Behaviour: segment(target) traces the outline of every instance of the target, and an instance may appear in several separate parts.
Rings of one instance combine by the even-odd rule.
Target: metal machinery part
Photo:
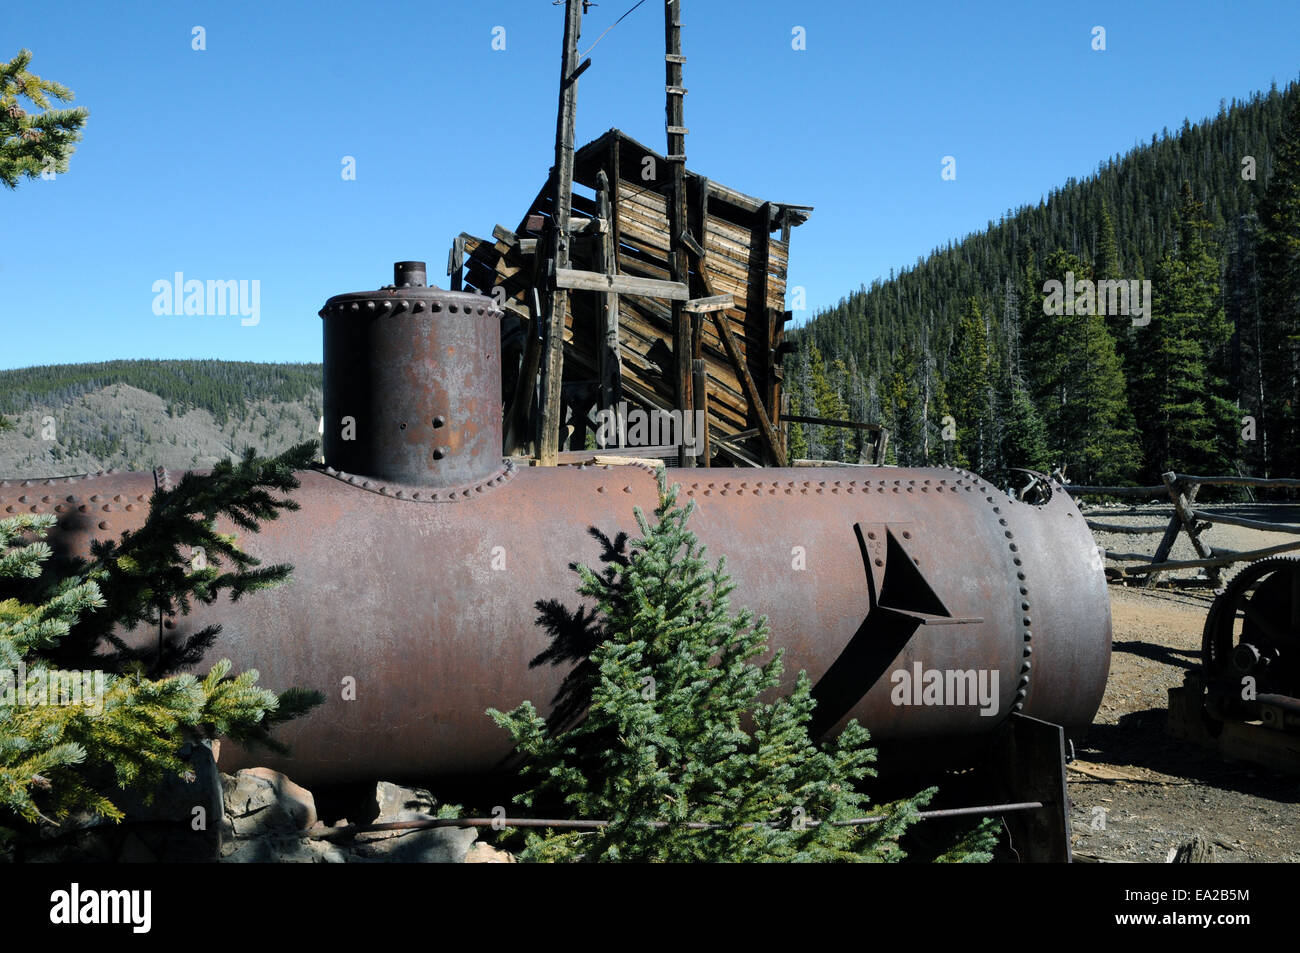
[[[1219,721],[1259,722],[1266,727],[1300,734],[1300,558],[1274,557],[1254,562],[1240,571],[1211,605],[1203,634],[1202,657],[1206,712]]]
[[[168,620],[179,637],[213,621],[223,628],[207,659],[231,658],[237,670],[257,668],[266,686],[319,688],[328,700],[311,714],[276,731],[293,749],[288,759],[222,745],[220,767],[227,772],[254,762],[277,767],[304,784],[475,774],[497,768],[510,753],[509,737],[484,714],[531,699],[545,713],[570,665],[534,662],[553,640],[537,618],[544,614],[569,636],[591,623],[575,593],[574,562],[597,567],[623,534],[637,535],[633,506],[651,513],[658,502],[656,476],[648,466],[525,468],[500,458],[499,311],[487,297],[426,288],[420,263],[399,263],[393,287],[331,298],[325,307],[325,468],[300,473],[299,511],[286,513],[240,544],[266,563],[291,562],[294,576],[285,587]],[[670,473],[696,510],[689,524],[714,558],[724,555],[736,588],[731,602],[769,618],[772,646],[786,652],[784,690],[806,669],[818,700],[815,729],[832,733],[856,717],[882,748],[926,764],[967,764],[985,755],[999,729],[1026,717],[1062,726],[1075,737],[1089,725],[1100,703],[1109,667],[1111,627],[1107,587],[1090,532],[1067,493],[1049,493],[1039,505],[1017,501],[974,474],[956,468],[705,469]],[[0,485],[0,512],[56,512],[56,551],[86,553],[92,538],[118,534],[141,523],[155,485],[154,473],[112,473]],[[354,440],[342,436],[350,417]]]

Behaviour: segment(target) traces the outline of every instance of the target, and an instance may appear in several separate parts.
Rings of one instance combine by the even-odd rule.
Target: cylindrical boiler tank
[[[254,763],[276,766],[303,783],[473,774],[497,768],[510,751],[510,737],[484,714],[530,699],[545,713],[569,667],[536,661],[552,642],[538,615],[583,622],[572,562],[600,568],[609,541],[637,533],[632,507],[651,513],[657,502],[656,474],[647,466],[523,467],[476,449],[435,458],[439,427],[404,445],[399,420],[384,403],[384,388],[418,392],[392,395],[391,407],[411,407],[407,420],[431,424],[440,412],[467,433],[476,426],[499,435],[497,338],[478,333],[498,311],[486,298],[424,289],[425,319],[413,310],[372,317],[356,348],[377,347],[386,357],[370,364],[372,401],[355,423],[385,436],[399,452],[327,445],[327,467],[300,473],[299,506],[239,543],[265,563],[291,563],[295,571],[288,585],[232,603],[224,599],[178,620],[177,636],[214,622],[223,628],[207,659],[231,658],[237,670],[257,668],[266,686],[318,688],[327,700],[311,714],[276,730],[293,752],[285,759],[223,746],[220,764],[227,771]],[[697,508],[690,525],[714,559],[724,554],[736,588],[731,600],[769,618],[772,647],[786,650],[785,690],[803,669],[815,684],[817,732],[833,732],[851,717],[869,727],[875,741],[897,751],[971,755],[1015,711],[1080,731],[1092,721],[1104,690],[1110,655],[1109,599],[1093,540],[1075,504],[1059,489],[1040,505],[1015,500],[975,474],[951,468],[878,468],[672,470],[670,477]],[[155,482],[153,474],[108,474],[0,486],[0,502],[40,512],[64,502],[57,546],[74,550],[138,525]],[[419,368],[407,368],[398,343],[415,335],[421,342]],[[334,380],[339,359],[327,322],[326,380]],[[348,320],[353,301],[376,300],[376,292],[330,299]],[[472,324],[478,364],[462,353],[464,325]],[[457,457],[474,462],[463,480],[442,463]],[[456,360],[460,384],[438,374],[443,358]],[[489,377],[489,387],[474,380],[471,364]],[[355,473],[336,465],[355,459]]]

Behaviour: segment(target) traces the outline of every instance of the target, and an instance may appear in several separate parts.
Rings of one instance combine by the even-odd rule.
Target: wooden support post
[[[465,245],[465,236],[463,233],[454,239],[448,262],[448,274],[451,279],[451,291],[463,291],[463,272]]]
[[[597,348],[599,391],[599,407],[603,410],[616,408],[621,392],[621,360],[619,334],[619,295],[612,291],[604,294],[600,339]],[[600,271],[610,274],[618,274],[613,218],[613,205],[610,180],[605,171],[601,170],[597,177],[600,217],[607,225],[602,231],[598,245],[597,266]]]
[[[684,86],[681,41],[681,0],[665,0],[665,46],[666,108],[667,155],[685,156],[684,96],[670,90]],[[671,163],[672,180],[668,200],[670,274],[672,281],[684,284],[688,282],[689,270],[684,234],[688,227],[685,188],[685,160]],[[684,414],[693,411],[693,353],[691,320],[679,300],[672,303],[672,320],[674,332],[675,382],[676,406]],[[687,455],[684,448],[679,457],[679,466],[695,467],[695,457]]]
[[[574,145],[578,83],[575,75],[578,65],[577,43],[581,33],[583,0],[566,0],[564,47],[560,77],[560,91],[556,139],[556,176],[552,226],[550,272],[546,277],[551,282],[560,269],[567,269],[570,262],[569,245],[572,239],[569,234],[574,168]],[[544,389],[538,457],[541,465],[556,465],[562,404],[561,397],[565,320],[569,302],[569,291],[551,283],[546,343]]]
[[[768,279],[770,267],[770,237],[773,212],[772,204],[768,201],[759,208],[754,226],[751,231],[749,274],[750,278],[747,329],[747,340],[761,349],[761,353],[753,354],[762,370],[761,394],[770,419],[776,419],[778,410],[774,360],[778,323],[773,311],[768,306]]]
[[[696,413],[695,422],[701,425],[693,433],[695,440],[696,464],[706,468],[711,466],[710,461],[711,452],[708,423],[709,418],[706,362],[702,359],[693,360],[693,385],[694,409]]]
[[[1176,473],[1171,471],[1162,474],[1162,479],[1174,506],[1174,514],[1150,565],[1165,563],[1180,530],[1186,531],[1197,554],[1202,560],[1211,559],[1213,554],[1201,541],[1195,524],[1193,504],[1199,491],[1200,483],[1189,483],[1184,494],[1183,485]],[[1216,585],[1221,581],[1221,574],[1218,567],[1208,567],[1211,582]],[[1154,587],[1159,574],[1159,570],[1148,573],[1146,584],[1147,589]]]
[[[781,449],[779,439],[767,415],[757,389],[731,329],[729,321],[724,312],[712,312],[714,320],[729,356],[739,375],[747,397],[754,409],[760,428],[771,454],[776,460],[778,466],[785,466],[785,456]]]

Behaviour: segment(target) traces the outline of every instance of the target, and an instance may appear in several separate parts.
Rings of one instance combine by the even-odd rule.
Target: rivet
[[[1004,526],[1008,525],[1007,521],[1005,518],[1001,518],[1000,520],[999,518],[999,524]]]
[[[1014,534],[1010,530],[1004,531],[1004,536],[1009,539],[1014,538]],[[1014,552],[1014,545],[1013,547],[1012,546]]]
[[[103,512],[112,512],[112,508],[111,504],[105,503],[101,508]]]
[[[883,564],[883,560],[879,558],[875,559],[875,565],[879,567],[884,565]]]
[[[78,506],[78,512],[87,512],[89,508],[86,504],[82,504]],[[14,509],[10,506],[9,510],[11,513]]]
[[[101,530],[105,530],[108,528],[108,524],[105,520],[98,523],[98,528]]]
[[[1032,624],[1030,617],[1027,616],[1022,619],[1022,624],[1027,627]]]
[[[904,539],[911,539],[911,535],[909,531],[903,531],[902,535]]]
[[[432,455],[435,460],[440,460],[444,458],[445,454],[443,447],[438,447],[433,450]]]
[[[446,425],[446,421],[444,416],[439,415],[434,417],[432,423],[435,428],[440,428]]]
[[[1032,654],[1033,648],[1031,644],[1026,644],[1023,649],[1025,656]]]
[[[1032,634],[1029,630],[1025,630],[1023,634],[1023,641],[1030,642],[1032,638]]]

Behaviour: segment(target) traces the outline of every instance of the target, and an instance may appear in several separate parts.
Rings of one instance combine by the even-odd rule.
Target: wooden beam
[[[1127,568],[1123,570],[1124,575],[1152,575],[1163,572],[1195,568],[1219,568],[1237,562],[1252,562],[1260,558],[1300,549],[1300,541],[1297,541],[1252,551],[1226,553],[1202,559],[1181,561],[1169,561]]]
[[[708,422],[709,418],[707,378],[707,365],[703,359],[693,360],[693,386],[694,408],[697,421],[703,421],[702,432],[693,434],[696,444],[696,466],[710,467],[710,443]]]
[[[566,0],[564,45],[560,75],[560,95],[557,119],[555,175],[556,185],[553,209],[551,259],[557,275],[569,266],[569,227],[573,200],[574,148],[578,82],[575,74],[578,69],[577,43],[581,32],[583,0]],[[555,465],[557,459],[562,407],[561,393],[564,349],[563,336],[569,296],[566,288],[557,282],[550,296],[546,348],[545,379],[538,458],[541,465]]]
[[[1290,524],[1253,520],[1225,515],[1210,513],[1203,510],[1194,510],[1191,514],[1193,518],[1216,524],[1223,524],[1269,532],[1294,535],[1300,535],[1300,527]]]
[[[704,313],[731,309],[735,307],[734,297],[728,293],[705,298],[689,299],[683,306],[683,310],[693,313]]]
[[[826,418],[814,416],[784,414],[782,419],[791,422],[863,430],[877,432],[882,429],[880,425],[876,424]]]
[[[557,288],[583,290],[644,296],[684,302],[689,299],[687,285],[677,282],[643,278],[626,275],[609,274],[557,267],[555,277]]]
[[[448,274],[451,278],[451,290],[458,291],[462,290],[464,257],[465,251],[465,237],[463,233],[454,239],[448,262]]]
[[[667,204],[669,227],[669,270],[672,281],[687,287],[689,280],[689,263],[683,237],[688,228],[685,188],[685,161],[671,163],[671,184]],[[674,386],[676,408],[684,414],[694,409],[693,339],[691,318],[683,309],[683,302],[689,298],[689,291],[685,298],[673,299],[672,310],[675,367]],[[664,5],[665,21],[665,89],[684,87],[681,36],[680,0],[666,0]],[[686,152],[685,141],[684,96],[668,92],[666,96],[666,112],[667,154],[685,156]],[[696,466],[696,459],[683,449],[678,461],[681,467]]]
[[[729,319],[721,312],[713,312],[713,318],[728,354],[739,375],[747,397],[754,411],[764,438],[778,466],[785,466],[785,456],[781,449],[779,439],[768,417],[762,401],[730,326]]]
[[[597,373],[600,389],[599,409],[614,408],[620,397],[621,362],[619,332],[619,295],[614,292],[606,292],[601,312],[601,331],[597,346]],[[597,265],[603,272],[617,274],[613,227],[602,230],[597,249]],[[603,169],[597,175],[598,198],[602,219],[612,222],[613,206],[609,177]]]

